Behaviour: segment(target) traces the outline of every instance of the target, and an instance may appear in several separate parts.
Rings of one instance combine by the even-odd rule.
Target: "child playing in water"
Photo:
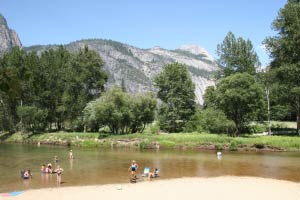
[[[136,177],[136,172],[138,168],[138,165],[134,159],[131,164],[131,165],[128,170],[130,171],[131,169],[131,177],[137,178]]]

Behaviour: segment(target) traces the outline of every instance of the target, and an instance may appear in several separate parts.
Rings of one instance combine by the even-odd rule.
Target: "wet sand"
[[[149,200],[158,199],[178,199],[182,200],[193,199],[201,199],[244,200],[263,200],[267,199],[276,200],[281,200],[285,199],[290,200],[300,200],[300,183],[270,179],[251,177],[242,177],[224,176],[226,177],[206,178],[185,178],[166,180],[153,179],[152,181],[142,181],[135,184],[120,184],[104,185],[90,186],[68,187],[50,188],[34,190],[26,190],[23,194],[13,197],[1,197],[1,199],[7,199],[36,200],[40,199],[47,200],[54,200],[58,199],[67,200],[82,200],[87,199],[91,200],[96,199],[128,200],[137,199]]]

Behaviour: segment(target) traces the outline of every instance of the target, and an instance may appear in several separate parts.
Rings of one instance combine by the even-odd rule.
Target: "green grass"
[[[203,133],[193,133],[155,134],[134,134],[111,136],[101,139],[100,133],[76,133],[58,132],[56,133],[44,133],[30,136],[30,135],[20,133],[16,133],[4,139],[3,134],[0,134],[0,137],[3,142],[22,142],[35,143],[42,142],[40,143],[58,144],[75,146],[107,148],[113,146],[123,147],[128,146],[134,148],[147,148],[147,146],[156,142],[160,145],[161,148],[171,148],[184,147],[190,149],[196,148],[202,145],[216,145],[216,149],[221,149],[226,146],[233,151],[236,145],[238,149],[241,146],[249,148],[255,146],[259,146],[279,148],[285,150],[300,150],[300,137],[278,136],[260,136],[238,137],[234,138],[226,135],[222,135]]]

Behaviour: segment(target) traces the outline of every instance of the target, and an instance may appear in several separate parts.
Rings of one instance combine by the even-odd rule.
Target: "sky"
[[[276,33],[271,27],[272,22],[277,16],[279,9],[283,7],[287,0],[83,0],[20,0],[0,0],[0,12],[7,20],[9,27],[15,30],[18,34],[23,46],[28,46],[40,44],[66,44],[76,40],[92,38],[110,39],[145,49],[157,46],[167,49],[175,49],[182,45],[189,44],[196,44],[204,48],[215,58],[217,58],[216,51],[217,45],[221,43],[229,31],[232,31],[236,37],[242,37],[245,39],[250,39],[260,59],[262,66],[266,66],[270,61],[268,56],[262,47],[262,42],[266,37],[276,35]]]

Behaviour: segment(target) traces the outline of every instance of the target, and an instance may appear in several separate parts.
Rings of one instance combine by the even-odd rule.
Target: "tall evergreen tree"
[[[260,65],[258,57],[253,48],[253,46],[250,40],[245,40],[240,37],[236,38],[232,32],[228,32],[228,33],[222,43],[217,45],[217,55],[220,57],[218,61],[223,70],[220,75],[222,77],[226,77],[238,72],[241,73],[246,72],[252,75],[254,75],[256,71],[256,67]]]
[[[182,131],[186,123],[195,112],[195,100],[194,85],[187,69],[183,64],[176,63],[166,65],[161,73],[154,79],[155,85],[158,89],[158,93],[157,94],[158,98],[162,100],[161,106],[159,110],[159,117],[161,128],[167,131],[172,132],[178,132]]]
[[[272,70],[276,70],[277,76],[282,92],[283,101],[290,105],[295,112],[297,117],[297,131],[300,137],[300,89],[299,85],[300,77],[300,1],[296,0],[289,0],[283,8],[281,8],[276,19],[274,21],[272,25],[273,29],[279,34],[276,36],[267,38],[264,42],[272,58],[271,67]]]

